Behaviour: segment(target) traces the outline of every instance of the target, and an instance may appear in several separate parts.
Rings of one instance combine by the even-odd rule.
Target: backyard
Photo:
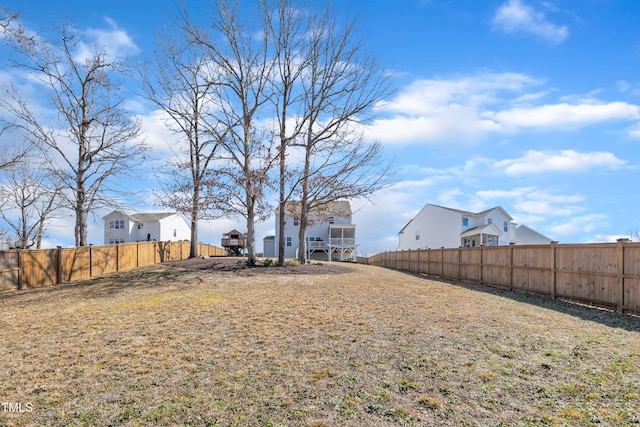
[[[0,295],[0,426],[61,425],[113,426],[180,425],[207,426],[352,426],[505,425],[640,426],[640,318],[481,286],[435,280],[371,266],[329,263],[308,266],[244,268],[236,262],[213,259],[155,265],[70,284]]]

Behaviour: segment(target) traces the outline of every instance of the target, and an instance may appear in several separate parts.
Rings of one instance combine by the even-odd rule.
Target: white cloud
[[[506,33],[522,33],[531,34],[553,43],[562,43],[569,35],[569,31],[567,27],[563,25],[557,25],[548,21],[544,14],[535,10],[520,0],[509,0],[497,9],[492,21],[493,27]]]
[[[104,18],[109,28],[91,28],[83,31],[85,39],[78,44],[78,48],[75,54],[75,60],[81,63],[95,55],[95,50],[103,50],[109,55],[113,57],[122,57],[140,52],[140,48],[135,43],[132,38],[126,31],[119,28],[114,20],[108,18]]]
[[[561,221],[557,221],[552,224],[549,229],[555,235],[568,235],[578,233],[591,233],[598,227],[602,227],[608,225],[606,216],[602,214],[586,214],[588,215],[577,216],[573,216]]]
[[[501,102],[501,95],[506,92],[520,92],[529,87],[540,85],[543,81],[518,73],[480,73],[480,74],[452,79],[421,79],[410,84],[394,98],[378,107],[382,117],[373,123],[367,130],[370,137],[387,143],[410,143],[420,141],[473,141],[487,134],[502,132],[502,125],[491,117],[482,117],[482,112],[486,105]]]
[[[495,162],[495,168],[502,171],[506,174],[512,176],[528,174],[538,174],[552,172],[581,172],[596,168],[616,169],[624,167],[626,162],[616,157],[614,154],[606,152],[598,152],[580,153],[573,150],[549,151],[543,151],[529,150],[523,157],[512,159],[507,159]]]
[[[502,129],[513,131],[527,129],[537,129],[571,127],[576,127],[616,120],[640,120],[640,107],[623,102],[611,102],[592,104],[594,103],[570,104],[564,103],[548,105],[525,107],[519,107],[493,113],[488,111],[482,114],[483,118],[493,120],[500,125]]]
[[[400,91],[396,97],[378,106],[379,119],[373,122],[366,130],[368,137],[388,144],[441,143],[466,143],[478,141],[495,135],[509,135],[534,131],[575,130],[594,125],[613,122],[640,122],[640,106],[621,101],[605,102],[597,99],[598,91],[592,91],[587,96],[565,95],[560,97],[558,102],[537,105],[554,90],[540,87],[545,81],[524,74],[512,73],[480,73],[475,75],[444,79],[421,79],[410,84]],[[630,137],[640,137],[640,127],[629,130]]]

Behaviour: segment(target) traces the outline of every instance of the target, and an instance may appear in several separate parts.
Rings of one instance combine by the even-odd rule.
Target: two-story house
[[[352,224],[352,213],[349,201],[336,201],[329,204],[321,211],[317,210],[310,212],[309,219],[310,223],[306,229],[306,241],[307,259],[314,260],[333,260],[338,261],[355,260],[356,254],[355,224]],[[297,258],[300,249],[299,238],[299,219],[295,214],[299,209],[299,202],[288,202],[286,211],[284,232],[285,240],[285,258]],[[276,236],[265,236],[263,252],[265,257],[278,257],[279,232],[278,228],[279,218],[279,213],[276,209]]]
[[[171,241],[190,240],[191,231],[189,226],[180,214],[176,213],[144,213],[128,214],[115,210],[103,217],[104,223],[104,244],[111,244],[141,241]]]
[[[511,217],[503,208],[499,206],[477,213],[434,205],[428,203],[422,209],[398,234],[399,238],[398,250],[407,250],[427,248],[439,248],[489,246],[507,245],[515,240],[516,225]]]

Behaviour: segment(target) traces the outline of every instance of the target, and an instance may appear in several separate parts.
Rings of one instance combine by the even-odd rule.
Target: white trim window
[[[125,229],[124,220],[112,220],[110,221],[109,222],[109,228],[112,229]]]

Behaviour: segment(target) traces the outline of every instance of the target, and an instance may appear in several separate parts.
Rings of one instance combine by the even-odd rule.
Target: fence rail
[[[574,245],[560,244],[522,246],[518,245],[492,247],[435,249],[389,252],[384,252],[368,258],[358,258],[361,263],[457,280],[474,282],[487,285],[524,291],[555,298],[577,301],[640,315],[640,244],[621,240],[616,243],[604,244],[578,244]]]
[[[99,276],[109,273],[158,263],[185,259],[189,257],[190,249],[190,241],[179,241],[177,242],[142,242],[97,246],[35,250],[12,250],[0,251],[0,292],[42,287]],[[199,254],[203,256],[226,256],[226,250],[208,244],[198,243]]]

